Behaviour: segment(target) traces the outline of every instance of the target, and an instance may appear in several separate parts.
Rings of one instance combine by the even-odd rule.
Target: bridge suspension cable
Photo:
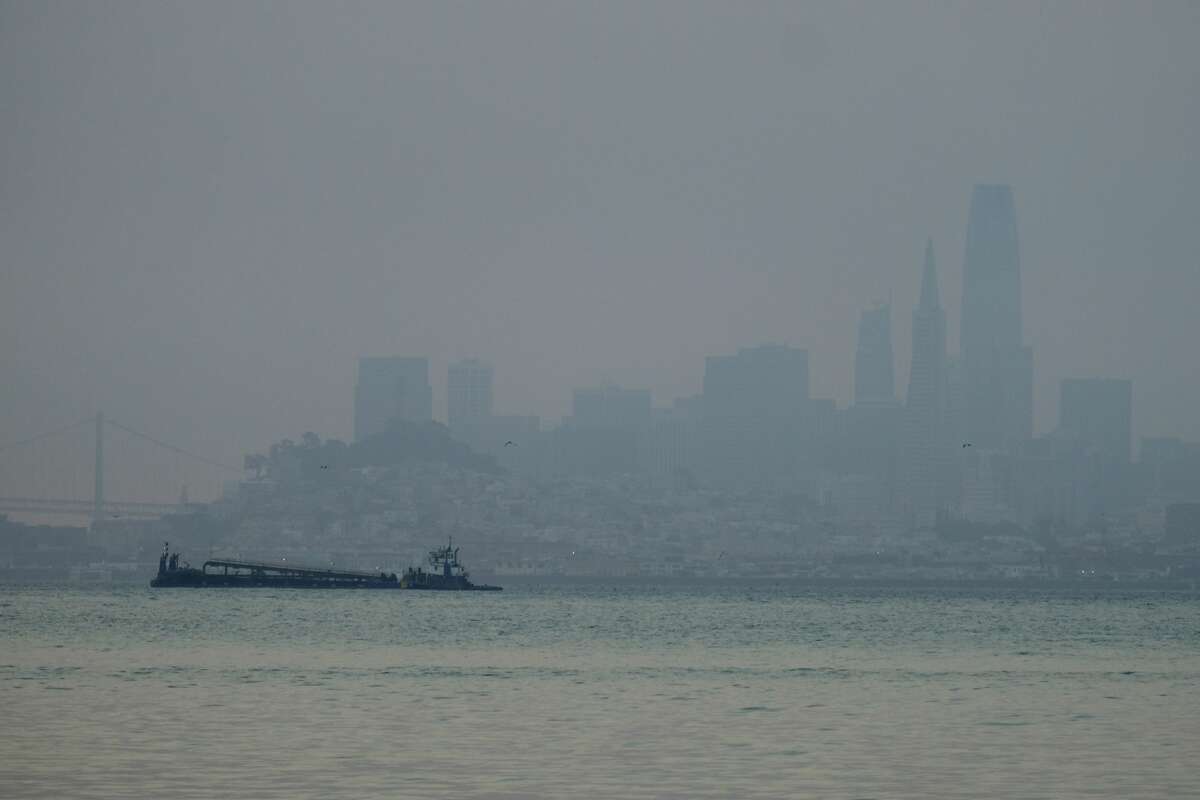
[[[79,427],[93,423],[95,417],[88,417],[71,424],[21,440],[0,444],[0,451],[34,443],[38,441],[58,435]]]
[[[105,421],[116,428],[180,455],[188,457],[211,466],[231,471],[242,472],[242,468],[233,466],[216,461],[161,440],[150,435],[134,429],[110,418]]]

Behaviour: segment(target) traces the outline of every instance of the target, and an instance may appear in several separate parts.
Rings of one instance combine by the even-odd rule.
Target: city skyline
[[[365,10],[361,26],[319,7],[296,7],[289,35],[261,8],[121,7],[95,20],[56,6],[13,7],[0,30],[0,74],[25,77],[0,84],[7,109],[2,160],[4,291],[0,296],[0,360],[10,385],[0,416],[0,440],[9,441],[107,409],[144,429],[225,462],[307,428],[347,440],[353,437],[348,391],[361,355],[413,352],[430,358],[435,418],[445,419],[445,369],[466,356],[496,364],[496,411],[557,419],[570,412],[572,387],[608,383],[649,388],[662,405],[700,392],[704,357],[776,341],[809,351],[812,394],[845,406],[852,400],[856,324],[862,310],[891,298],[897,393],[911,358],[912,265],[928,235],[938,244],[949,352],[959,352],[961,277],[972,185],[1006,183],[1018,188],[1024,339],[1035,347],[1035,434],[1054,428],[1061,377],[1121,377],[1135,382],[1133,436],[1200,438],[1200,381],[1185,344],[1198,336],[1191,298],[1197,296],[1193,146],[1196,58],[1189,53],[1195,11],[1163,4],[1152,15],[1117,5],[1100,15],[1063,3],[1043,10],[878,8],[866,29],[842,7],[755,9],[726,26],[715,8],[659,17],[625,9],[576,9],[546,18],[486,9],[480,26],[461,36],[453,10],[424,7]],[[620,47],[619,70],[609,70],[608,43]],[[1130,50],[1153,54],[1138,61],[1110,57]]]
[[[808,349],[770,342],[740,347],[735,356],[706,355],[701,392],[665,400],[646,387],[603,381],[595,388],[572,386],[574,413],[548,419],[535,414],[497,413],[493,392],[495,371],[491,363],[470,356],[447,364],[445,383],[430,382],[431,359],[422,355],[360,356],[352,406],[352,442],[386,430],[393,420],[448,422],[457,416],[463,440],[497,457],[496,442],[562,426],[580,427],[581,397],[642,397],[647,421],[632,427],[648,430],[651,408],[660,413],[685,402],[700,401],[701,414],[713,419],[730,414],[713,409],[749,402],[748,412],[732,411],[734,417],[747,413],[783,421],[790,412],[798,419],[815,412],[818,403],[828,403],[830,410],[852,412],[845,424],[863,427],[858,439],[876,434],[891,435],[885,426],[898,424],[895,457],[904,478],[888,477],[884,494],[902,503],[923,524],[931,524],[938,514],[956,508],[962,480],[947,449],[952,441],[979,442],[981,449],[1019,453],[1031,435],[988,442],[986,433],[970,428],[970,379],[963,354],[948,352],[946,321],[931,237],[926,243],[918,297],[912,312],[913,357],[907,375],[899,374],[892,347],[891,303],[876,304],[859,312],[851,402],[841,406],[835,398],[811,396]],[[988,340],[974,348],[1027,356],[1033,347],[1023,343],[1019,283],[1019,248],[1012,188],[1004,184],[975,185],[969,208],[963,272],[963,304],[984,312],[973,334],[963,333],[964,342],[996,335],[1007,342],[998,347]],[[1136,457],[1138,445],[1133,433],[1133,381],[1106,376],[1072,378],[1055,376],[1060,388],[1056,423],[1043,433],[1080,437],[1080,425],[1067,421],[1079,418],[1092,386],[1103,396],[1095,405],[1111,410],[1124,393],[1124,428],[1130,455]],[[765,428],[756,437],[743,423],[709,442],[708,450],[719,446],[725,459],[747,475],[758,454],[738,442],[748,436],[763,445],[775,436]],[[801,357],[800,385],[772,399],[768,375],[788,362],[770,363],[785,354]],[[740,380],[761,383],[757,399],[717,392],[708,385],[713,375],[743,375],[728,385],[732,392]],[[1015,376],[1026,389],[1033,390],[1033,381],[1006,367],[990,378],[992,387]],[[886,414],[864,415],[862,408],[904,407],[902,422],[885,422]],[[1083,439],[1112,450],[1113,433],[1099,434],[1094,420]],[[808,460],[810,444],[797,440],[785,446],[795,455],[781,455],[782,464],[798,456]],[[1008,270],[1009,285],[979,275],[981,268]],[[998,291],[1003,302],[991,303],[988,293]],[[990,414],[998,420],[1006,415],[998,405]],[[971,316],[962,314],[964,329],[971,328]],[[903,397],[896,390],[898,380],[907,387]],[[1116,401],[1108,399],[1110,386],[1117,389]],[[975,269],[975,288],[968,275]],[[635,464],[631,450],[625,462]],[[763,378],[751,377],[764,368]],[[1019,407],[1018,417],[1031,406]],[[433,398],[441,393],[442,407]]]
[[[1053,3],[662,0],[627,2],[0,0],[0,683],[13,723],[0,727],[0,796],[497,797],[1200,797],[1200,772],[1188,767],[1200,673],[1200,262],[1200,1],[1057,0]]]
[[[390,420],[447,422],[458,417],[463,440],[497,457],[496,442],[562,426],[580,427],[580,417],[581,397],[641,397],[645,402],[645,422],[632,427],[649,430],[650,411],[669,411],[683,402],[704,401],[711,376],[728,374],[735,367],[745,374],[733,381],[761,382],[758,400],[717,393],[697,406],[714,419],[713,403],[751,403],[749,413],[783,421],[791,409],[798,419],[815,411],[817,403],[828,403],[830,410],[855,411],[844,424],[864,426],[858,438],[882,433],[891,437],[886,425],[898,424],[895,464],[904,477],[888,476],[883,494],[901,503],[919,524],[931,524],[938,514],[956,509],[962,487],[948,449],[952,441],[979,441],[982,450],[1019,452],[1030,435],[988,442],[986,433],[970,428],[970,375],[964,355],[948,352],[946,321],[931,237],[926,243],[918,297],[912,312],[913,357],[907,375],[898,374],[892,343],[891,302],[860,310],[850,403],[841,406],[835,398],[811,396],[808,349],[770,342],[738,348],[736,356],[706,355],[701,392],[665,400],[643,386],[621,386],[608,379],[595,388],[572,386],[574,413],[560,418],[496,413],[493,364],[471,356],[447,364],[445,383],[430,382],[431,359],[422,355],[360,356],[352,406],[353,442],[389,428]],[[1012,188],[1002,184],[975,185],[968,211],[962,302],[984,317],[962,341],[976,340],[975,351],[1016,352],[1018,359],[1032,351],[1022,335],[1018,239]],[[1041,433],[1080,437],[1079,409],[1088,405],[1085,396],[1095,388],[1103,397],[1091,405],[1111,411],[1124,402],[1124,435],[1135,458],[1138,446],[1133,434],[1133,381],[1105,376],[1073,378],[1055,376],[1060,389],[1056,424]],[[712,440],[706,448],[720,447],[724,458],[744,473],[762,454],[737,443],[746,437],[763,445],[775,436],[765,428],[757,436],[743,424]],[[778,396],[794,398],[781,405],[770,397],[769,378],[753,378],[754,370],[778,371],[787,360],[771,366],[772,354],[800,356],[801,385]],[[1112,451],[1114,433],[1098,433],[1095,413],[1083,439]],[[860,411],[873,406],[903,408],[903,422],[895,423]],[[1006,367],[988,380],[1003,382],[1014,377],[1031,392],[1035,383]],[[770,462],[812,458],[797,439],[784,447],[792,452]],[[973,325],[969,314],[960,315],[965,332]],[[1001,282],[986,276],[987,269],[1000,270]],[[996,406],[990,416],[1000,419],[1009,413]],[[624,460],[633,469],[636,462],[631,450]],[[902,397],[896,390],[898,380],[908,388]],[[998,292],[1002,302],[992,303],[988,293]],[[981,489],[966,487],[964,498]],[[1005,340],[997,347],[987,336]],[[1017,417],[1031,408],[1021,404]],[[442,393],[442,407],[433,399]]]

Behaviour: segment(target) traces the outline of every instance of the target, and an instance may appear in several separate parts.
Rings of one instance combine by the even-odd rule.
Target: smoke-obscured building
[[[702,397],[678,398],[670,408],[653,408],[650,430],[639,447],[639,455],[642,460],[642,470],[650,475],[658,486],[685,488],[694,485],[697,454],[697,433],[700,420]]]
[[[578,388],[573,391],[573,414],[570,423],[577,428],[600,429],[644,429],[650,424],[652,403],[650,390],[640,389],[626,389],[618,386],[609,385],[600,387]]]
[[[807,438],[810,429],[809,360],[807,351],[783,345],[771,344],[740,349],[736,355],[707,357],[704,379],[699,467],[708,479],[723,485],[758,486],[789,483],[810,464],[812,455]]]
[[[884,305],[864,312],[860,315],[855,361],[854,405],[859,406],[877,404],[892,405],[895,401],[893,354],[891,331],[891,305]]]
[[[833,413],[834,423],[830,428],[819,424],[813,427],[819,447],[823,471],[835,477],[839,486],[854,486],[854,499],[858,513],[876,517],[891,516],[896,504],[900,484],[904,421],[904,407],[896,400],[889,404],[874,402],[857,404]]]
[[[974,447],[1015,452],[1033,436],[1033,357],[1031,348],[1024,346],[1022,329],[1021,276],[1016,217],[1011,187],[1003,185],[976,185],[971,198],[964,259],[960,341],[965,375],[966,437]]]
[[[1095,448],[1106,462],[1122,465],[1131,462],[1132,414],[1132,380],[1095,378],[1097,379],[1066,379],[1061,382],[1058,431],[1060,435],[1081,441]]]
[[[447,395],[448,425],[452,430],[460,429],[465,425],[479,424],[492,416],[493,396],[493,370],[492,366],[477,359],[467,359],[448,366]]]
[[[357,381],[354,400],[354,440],[359,441],[388,429],[389,425],[398,420],[421,422],[432,420],[432,390],[429,380],[429,361],[423,357],[365,357],[359,359]]]
[[[1142,439],[1138,466],[1146,492],[1160,502],[1200,501],[1200,442],[1188,442],[1175,437],[1147,437]]]
[[[948,389],[946,370],[945,318],[940,299],[932,241],[926,247],[919,302],[912,315],[912,357],[906,402],[902,468],[904,475],[904,504],[916,526],[931,526],[950,503],[948,481],[951,459],[947,409]]]
[[[1049,521],[1055,524],[1080,525],[1115,507],[1121,492],[1110,488],[1107,492],[1104,484],[1112,474],[1093,448],[1078,440],[1057,435],[1036,437],[1017,455],[984,450],[979,453],[1004,466],[994,487],[1004,519],[1026,525]],[[966,509],[971,519],[986,519],[974,505]],[[968,452],[966,461],[974,467],[976,454]]]
[[[642,452],[647,442],[652,420],[652,398],[649,390],[627,389],[618,386],[576,388],[573,393],[573,413],[553,435],[553,460],[558,473],[596,477],[608,475],[644,472],[645,459]]]
[[[896,497],[898,459],[903,417],[902,408],[895,395],[890,304],[863,311],[860,317],[854,367],[854,402],[848,409],[832,412],[833,426],[814,426],[822,471],[820,494],[824,502],[839,508],[839,513],[874,519],[891,514]]]
[[[783,345],[769,344],[750,348],[741,348],[736,355],[706,357],[703,383],[704,413],[707,418],[752,418],[778,420],[794,420],[806,412],[809,399],[809,351]]]
[[[1073,468],[1077,474],[1076,485],[1089,485],[1093,498],[1090,511],[1094,516],[1130,508],[1142,496],[1131,461],[1132,382],[1128,380],[1106,379],[1068,379],[1061,382],[1059,421],[1054,437],[1074,447],[1083,456]]]
[[[1179,503],[1171,505],[1166,508],[1164,531],[1165,543],[1174,547],[1190,547],[1195,548],[1200,546],[1200,503]]]

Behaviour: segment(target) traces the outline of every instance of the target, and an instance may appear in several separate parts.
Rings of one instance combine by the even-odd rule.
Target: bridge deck
[[[91,515],[95,509],[94,501],[87,500],[73,500],[53,498],[0,497],[0,511],[49,513],[83,515]],[[101,507],[104,513],[130,517],[141,516],[157,516],[194,510],[197,506],[190,504],[171,504],[117,501],[105,501]]]

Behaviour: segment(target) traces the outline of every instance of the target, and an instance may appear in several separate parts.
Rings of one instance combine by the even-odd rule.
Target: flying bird
[[[516,443],[510,440],[504,443],[504,447],[512,446],[516,446]]]
[[[967,442],[962,444],[962,448],[965,448],[972,447],[972,443]]]

